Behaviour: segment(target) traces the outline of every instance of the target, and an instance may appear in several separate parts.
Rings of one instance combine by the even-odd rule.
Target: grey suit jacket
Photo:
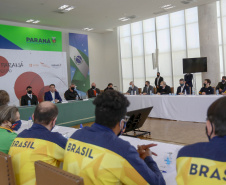
[[[133,95],[134,95],[136,90],[136,95],[139,95],[138,87],[134,86],[133,90],[130,86],[129,88],[127,92],[127,93],[131,94],[132,90],[133,91]]]
[[[148,89],[147,87],[144,87],[142,93],[148,93],[146,94],[150,95],[150,91],[152,91],[153,94],[154,92],[154,90],[153,86],[149,85]]]

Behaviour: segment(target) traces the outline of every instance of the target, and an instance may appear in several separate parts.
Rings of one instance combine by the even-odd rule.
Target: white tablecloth
[[[140,145],[153,143],[157,144],[157,146],[150,149],[154,152],[159,156],[153,156],[153,158],[159,166],[160,170],[164,170],[165,172],[164,156],[167,152],[171,152],[172,154],[172,164],[170,164],[170,168],[169,168],[167,173],[163,173],[163,175],[167,185],[176,185],[176,179],[175,181],[176,175],[176,159],[178,151],[183,147],[179,145],[169,144],[168,144],[160,142],[146,140],[142,140],[138,138],[134,138],[126,136],[121,136],[119,137],[127,141],[136,148],[137,148],[137,145]],[[77,129],[69,127],[57,126],[56,125],[52,132],[58,132],[62,134],[63,136],[70,137]],[[22,125],[20,129],[16,132],[19,133],[23,131],[23,130],[28,128],[28,126],[27,121],[22,121]]]
[[[155,95],[127,95],[127,97],[130,102],[130,106],[128,107],[127,111],[130,111],[144,108],[148,107],[153,106],[153,108],[149,116],[149,117],[166,119],[182,121],[199,122],[205,122],[206,120],[208,107],[217,99],[223,96],[221,95],[206,95],[198,96],[200,95],[195,96],[191,95],[183,96]]]

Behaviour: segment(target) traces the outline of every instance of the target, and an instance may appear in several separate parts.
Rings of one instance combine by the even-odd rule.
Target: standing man
[[[184,95],[185,93],[186,90],[186,94],[190,94],[190,90],[188,86],[185,85],[185,83],[184,79],[180,79],[179,84],[180,82],[180,85],[177,89],[177,95]]]
[[[214,94],[214,89],[210,86],[211,82],[210,79],[205,79],[204,83],[204,87],[202,87],[199,93],[201,95],[209,95]]]
[[[154,92],[153,86],[150,85],[150,81],[146,81],[145,83],[145,87],[143,89],[142,94],[145,95],[150,95],[150,91],[152,91],[153,94]]]
[[[131,95],[131,91],[132,92],[134,96],[136,92],[136,96],[137,95],[139,94],[138,87],[135,86],[133,81],[132,80],[129,84],[130,86],[126,94],[129,95]]]
[[[37,105],[38,103],[38,101],[37,96],[32,93],[32,87],[30,86],[29,85],[26,89],[27,94],[21,97],[21,106],[25,106],[28,105],[28,102],[30,99],[31,105]]]
[[[80,98],[76,90],[76,85],[72,83],[70,86],[70,88],[66,91],[64,95],[65,95],[65,99],[68,100],[76,100],[77,95],[79,100]]]
[[[50,102],[54,101],[56,103],[61,103],[62,101],[61,96],[60,98],[59,92],[56,91],[54,83],[53,85],[52,83],[49,87],[50,91],[46,92],[44,98],[45,101],[52,101]]]
[[[160,72],[157,72],[157,77],[155,79],[155,85],[157,89],[157,93],[160,89],[160,85],[163,80],[164,80],[163,77],[160,76]]]
[[[100,94],[100,91],[97,87],[96,89],[96,84],[93,82],[91,85],[91,89],[88,90],[88,98],[92,98],[98,96],[96,95]]]
[[[217,87],[216,85],[216,90],[219,90],[219,92],[221,95],[223,91],[226,87],[226,76],[223,76],[222,79],[222,81],[218,83]]]
[[[166,82],[164,81],[163,80],[160,84],[159,92],[156,94],[161,95],[169,95],[167,94],[171,93],[171,89],[170,86],[166,85]]]
[[[192,88],[193,86],[192,82],[193,78],[193,74],[189,73],[188,73],[184,75],[185,85],[191,88],[191,92],[192,92]]]

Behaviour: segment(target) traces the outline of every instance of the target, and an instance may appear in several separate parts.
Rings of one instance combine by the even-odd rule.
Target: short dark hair
[[[51,121],[57,117],[58,113],[58,109],[56,105],[51,103],[51,105],[47,106],[46,106],[42,104],[46,102],[41,102],[43,103],[38,104],[35,109],[34,114],[34,122],[40,124],[44,125],[48,125]]]
[[[184,79],[182,78],[178,81],[183,81],[184,83]]]
[[[147,82],[150,86],[150,81],[146,81]]]
[[[157,72],[157,74],[160,74],[160,72]]]
[[[113,83],[108,83],[108,86],[112,85],[113,87]]]
[[[222,79],[223,77],[226,81],[226,76],[222,76]]]
[[[127,98],[122,94],[121,93],[114,90],[110,90],[112,91],[108,91],[104,92],[97,96],[93,102],[93,103],[96,107],[95,109],[95,113],[96,119],[95,117],[95,122],[99,124],[107,127],[112,129],[113,128],[114,128],[119,121],[126,115],[127,108],[129,105],[130,104]]]
[[[26,90],[32,88],[31,86],[27,86]]]
[[[55,84],[50,84],[49,87],[54,86],[55,88]]]
[[[206,79],[204,80],[208,82],[207,83],[211,84],[211,80],[210,79]]]
[[[207,114],[207,120],[209,120],[213,125],[214,123],[215,131],[215,135],[219,136],[221,137],[226,136],[226,116],[225,112],[226,108],[226,97],[223,97],[216,100],[216,101],[212,103],[208,109]]]
[[[5,106],[0,106],[0,125],[6,121],[8,121],[12,123],[12,124],[15,123],[17,118],[16,117],[16,113],[18,112],[18,108],[14,106],[10,106],[4,105]]]
[[[9,95],[5,90],[0,90],[0,106],[5,105],[7,105],[8,104],[10,100]]]

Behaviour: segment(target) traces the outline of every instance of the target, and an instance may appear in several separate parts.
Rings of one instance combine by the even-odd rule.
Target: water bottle
[[[76,95],[76,100],[78,100],[78,95]]]
[[[82,126],[84,125],[80,124],[80,129],[84,127]]]
[[[217,88],[216,93],[216,95],[219,95],[219,90]]]
[[[184,93],[186,97],[187,93],[185,89],[185,93]]]
[[[96,93],[96,96],[98,96],[98,93]]]
[[[192,95],[195,95],[195,90],[192,90]]]
[[[53,99],[52,103],[55,104],[55,101]]]
[[[31,106],[31,102],[32,101],[28,100],[28,106]]]
[[[131,89],[131,95],[133,95],[133,91]]]
[[[152,90],[150,90],[150,95],[152,95]]]
[[[170,166],[170,165],[172,162],[172,152],[168,152],[164,154],[165,167],[164,171],[165,173],[169,172]]]
[[[136,91],[134,91],[134,95],[136,95]]]
[[[33,123],[32,118],[33,117],[29,117],[28,124],[28,130],[32,125]]]

